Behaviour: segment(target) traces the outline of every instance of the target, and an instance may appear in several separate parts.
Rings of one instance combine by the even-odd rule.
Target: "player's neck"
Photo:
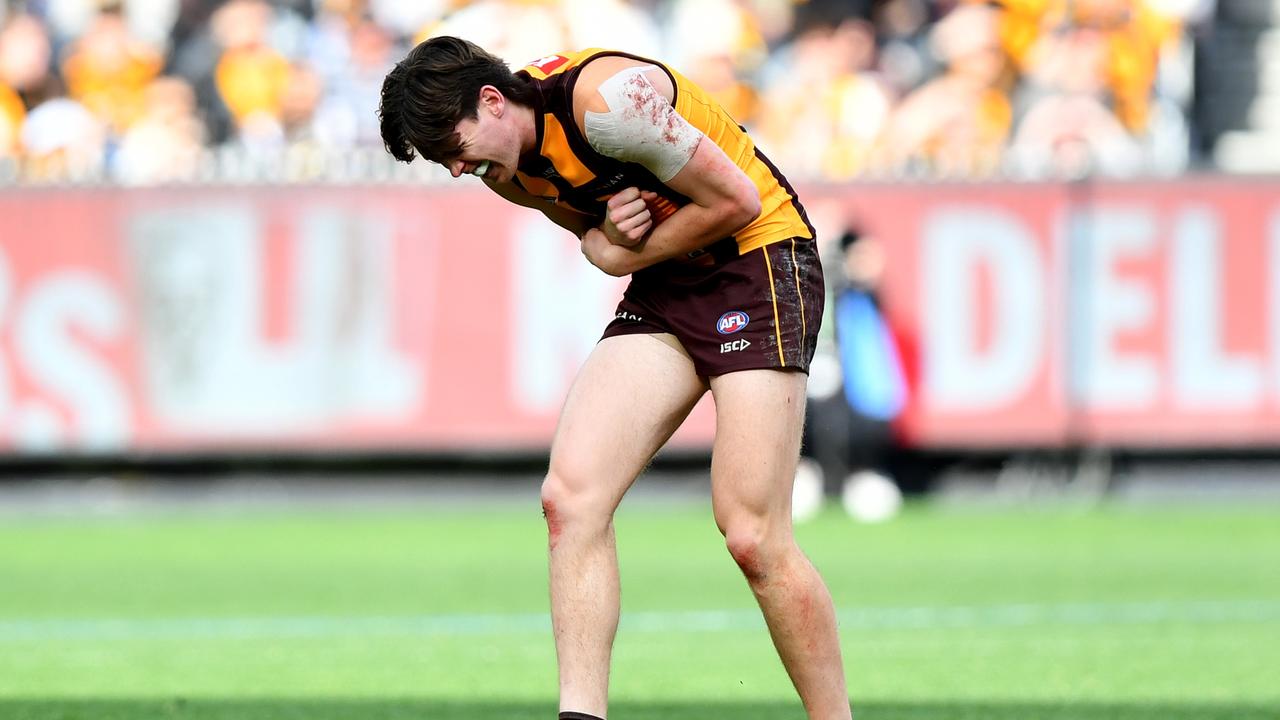
[[[520,105],[514,105],[515,120],[520,139],[520,157],[537,151],[537,134],[535,114],[533,108]]]

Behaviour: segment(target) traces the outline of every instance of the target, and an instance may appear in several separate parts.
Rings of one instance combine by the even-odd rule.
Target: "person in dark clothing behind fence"
[[[821,346],[811,369],[810,394],[805,423],[801,462],[797,472],[793,498],[793,515],[800,521],[816,513],[826,499],[839,499],[850,514],[858,520],[873,521],[891,518],[901,505],[901,494],[891,475],[887,464],[895,443],[892,424],[906,406],[908,388],[901,355],[879,303],[878,291],[884,268],[885,254],[878,238],[851,228],[840,237],[840,273],[832,273],[834,279],[828,314],[834,328],[834,342],[827,342],[825,354]]]

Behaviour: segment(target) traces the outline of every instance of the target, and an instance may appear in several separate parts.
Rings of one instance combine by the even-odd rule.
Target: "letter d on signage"
[[[1039,255],[1033,235],[1015,219],[995,209],[953,208],[930,213],[923,225],[921,270],[922,320],[923,400],[930,409],[964,412],[980,412],[998,409],[1020,397],[1027,389],[1042,361],[1046,314],[1045,259]],[[990,304],[981,302],[979,279],[983,270],[990,281]],[[983,319],[990,331],[982,338]]]

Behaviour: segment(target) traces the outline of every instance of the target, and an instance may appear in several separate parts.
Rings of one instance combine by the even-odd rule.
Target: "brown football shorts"
[[[698,375],[710,377],[747,369],[784,368],[806,372],[812,358],[823,313],[825,293],[822,270],[814,239],[795,238],[772,243],[739,255],[732,239],[720,240],[695,258],[667,261],[635,273],[602,337],[636,334],[669,333],[676,337],[691,357]]]

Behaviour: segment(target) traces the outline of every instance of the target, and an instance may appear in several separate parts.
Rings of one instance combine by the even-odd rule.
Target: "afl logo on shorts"
[[[717,331],[721,334],[732,334],[740,331],[746,327],[749,322],[749,316],[745,313],[741,311],[731,311],[721,315],[717,322]]]

